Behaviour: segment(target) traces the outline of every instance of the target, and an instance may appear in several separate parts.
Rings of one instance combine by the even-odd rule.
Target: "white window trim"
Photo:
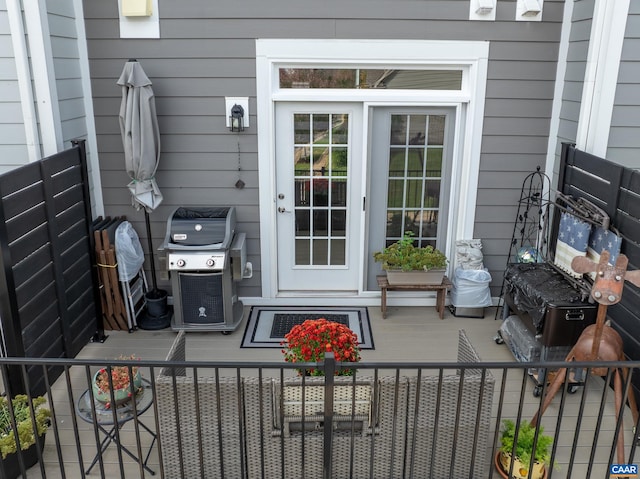
[[[364,105],[380,104],[435,105],[458,105],[458,119],[462,124],[455,126],[462,133],[457,138],[453,169],[451,194],[457,201],[452,203],[452,208],[457,208],[449,229],[451,245],[458,239],[473,237],[479,170],[489,47],[487,41],[372,40],[258,39],[256,43],[256,60],[258,151],[262,288],[262,299],[276,298],[277,292],[277,260],[274,230],[276,218],[274,101],[362,101]],[[304,67],[305,65],[322,66],[351,65],[376,67],[393,65],[399,68],[420,67],[459,67],[464,71],[461,91],[437,91],[415,90],[393,91],[365,90],[314,90],[278,89],[278,68],[282,66]]]

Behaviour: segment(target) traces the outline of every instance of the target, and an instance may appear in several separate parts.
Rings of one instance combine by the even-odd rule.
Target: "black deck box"
[[[509,266],[505,274],[505,286],[503,318],[509,317],[510,312],[518,315],[526,326],[531,330],[542,345],[547,347],[564,346],[573,346],[582,332],[587,326],[595,323],[598,305],[584,300],[581,292],[572,287],[563,276],[550,265],[543,263],[530,264],[518,263]]]

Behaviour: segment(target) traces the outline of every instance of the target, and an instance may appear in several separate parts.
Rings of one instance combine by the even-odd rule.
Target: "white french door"
[[[356,103],[276,103],[275,110],[276,223],[278,276],[278,292],[354,292],[358,290],[358,280],[361,266],[358,252],[363,242],[359,225],[362,212],[361,176],[362,166],[362,104]]]
[[[381,271],[381,266],[374,261],[372,254],[402,238],[405,233],[412,233],[416,247],[430,245],[445,251],[448,240],[447,235],[449,220],[452,212],[450,202],[452,157],[454,136],[455,112],[454,108],[416,107],[388,107],[372,107],[370,116],[371,120],[368,211],[368,243],[366,289],[374,292],[378,289],[376,277]]]

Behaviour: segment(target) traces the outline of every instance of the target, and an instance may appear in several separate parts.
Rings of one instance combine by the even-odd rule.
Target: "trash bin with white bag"
[[[480,239],[456,241],[456,266],[452,280],[451,301],[450,310],[455,317],[471,317],[484,318],[484,308],[493,305],[489,285],[492,279],[490,274],[483,264],[482,245]]]

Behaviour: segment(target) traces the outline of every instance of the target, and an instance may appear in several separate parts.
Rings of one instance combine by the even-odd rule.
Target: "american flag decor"
[[[586,255],[591,229],[591,225],[569,213],[563,212],[561,215],[556,246],[555,258],[554,263],[561,269],[572,276],[578,278],[582,276],[571,269],[571,263],[574,257]]]
[[[598,226],[592,233],[590,238],[587,252],[587,256],[595,262],[599,262],[601,253],[605,250],[609,252],[610,254],[609,264],[614,265],[621,249],[622,238],[612,231]],[[594,277],[595,273],[591,275]]]

